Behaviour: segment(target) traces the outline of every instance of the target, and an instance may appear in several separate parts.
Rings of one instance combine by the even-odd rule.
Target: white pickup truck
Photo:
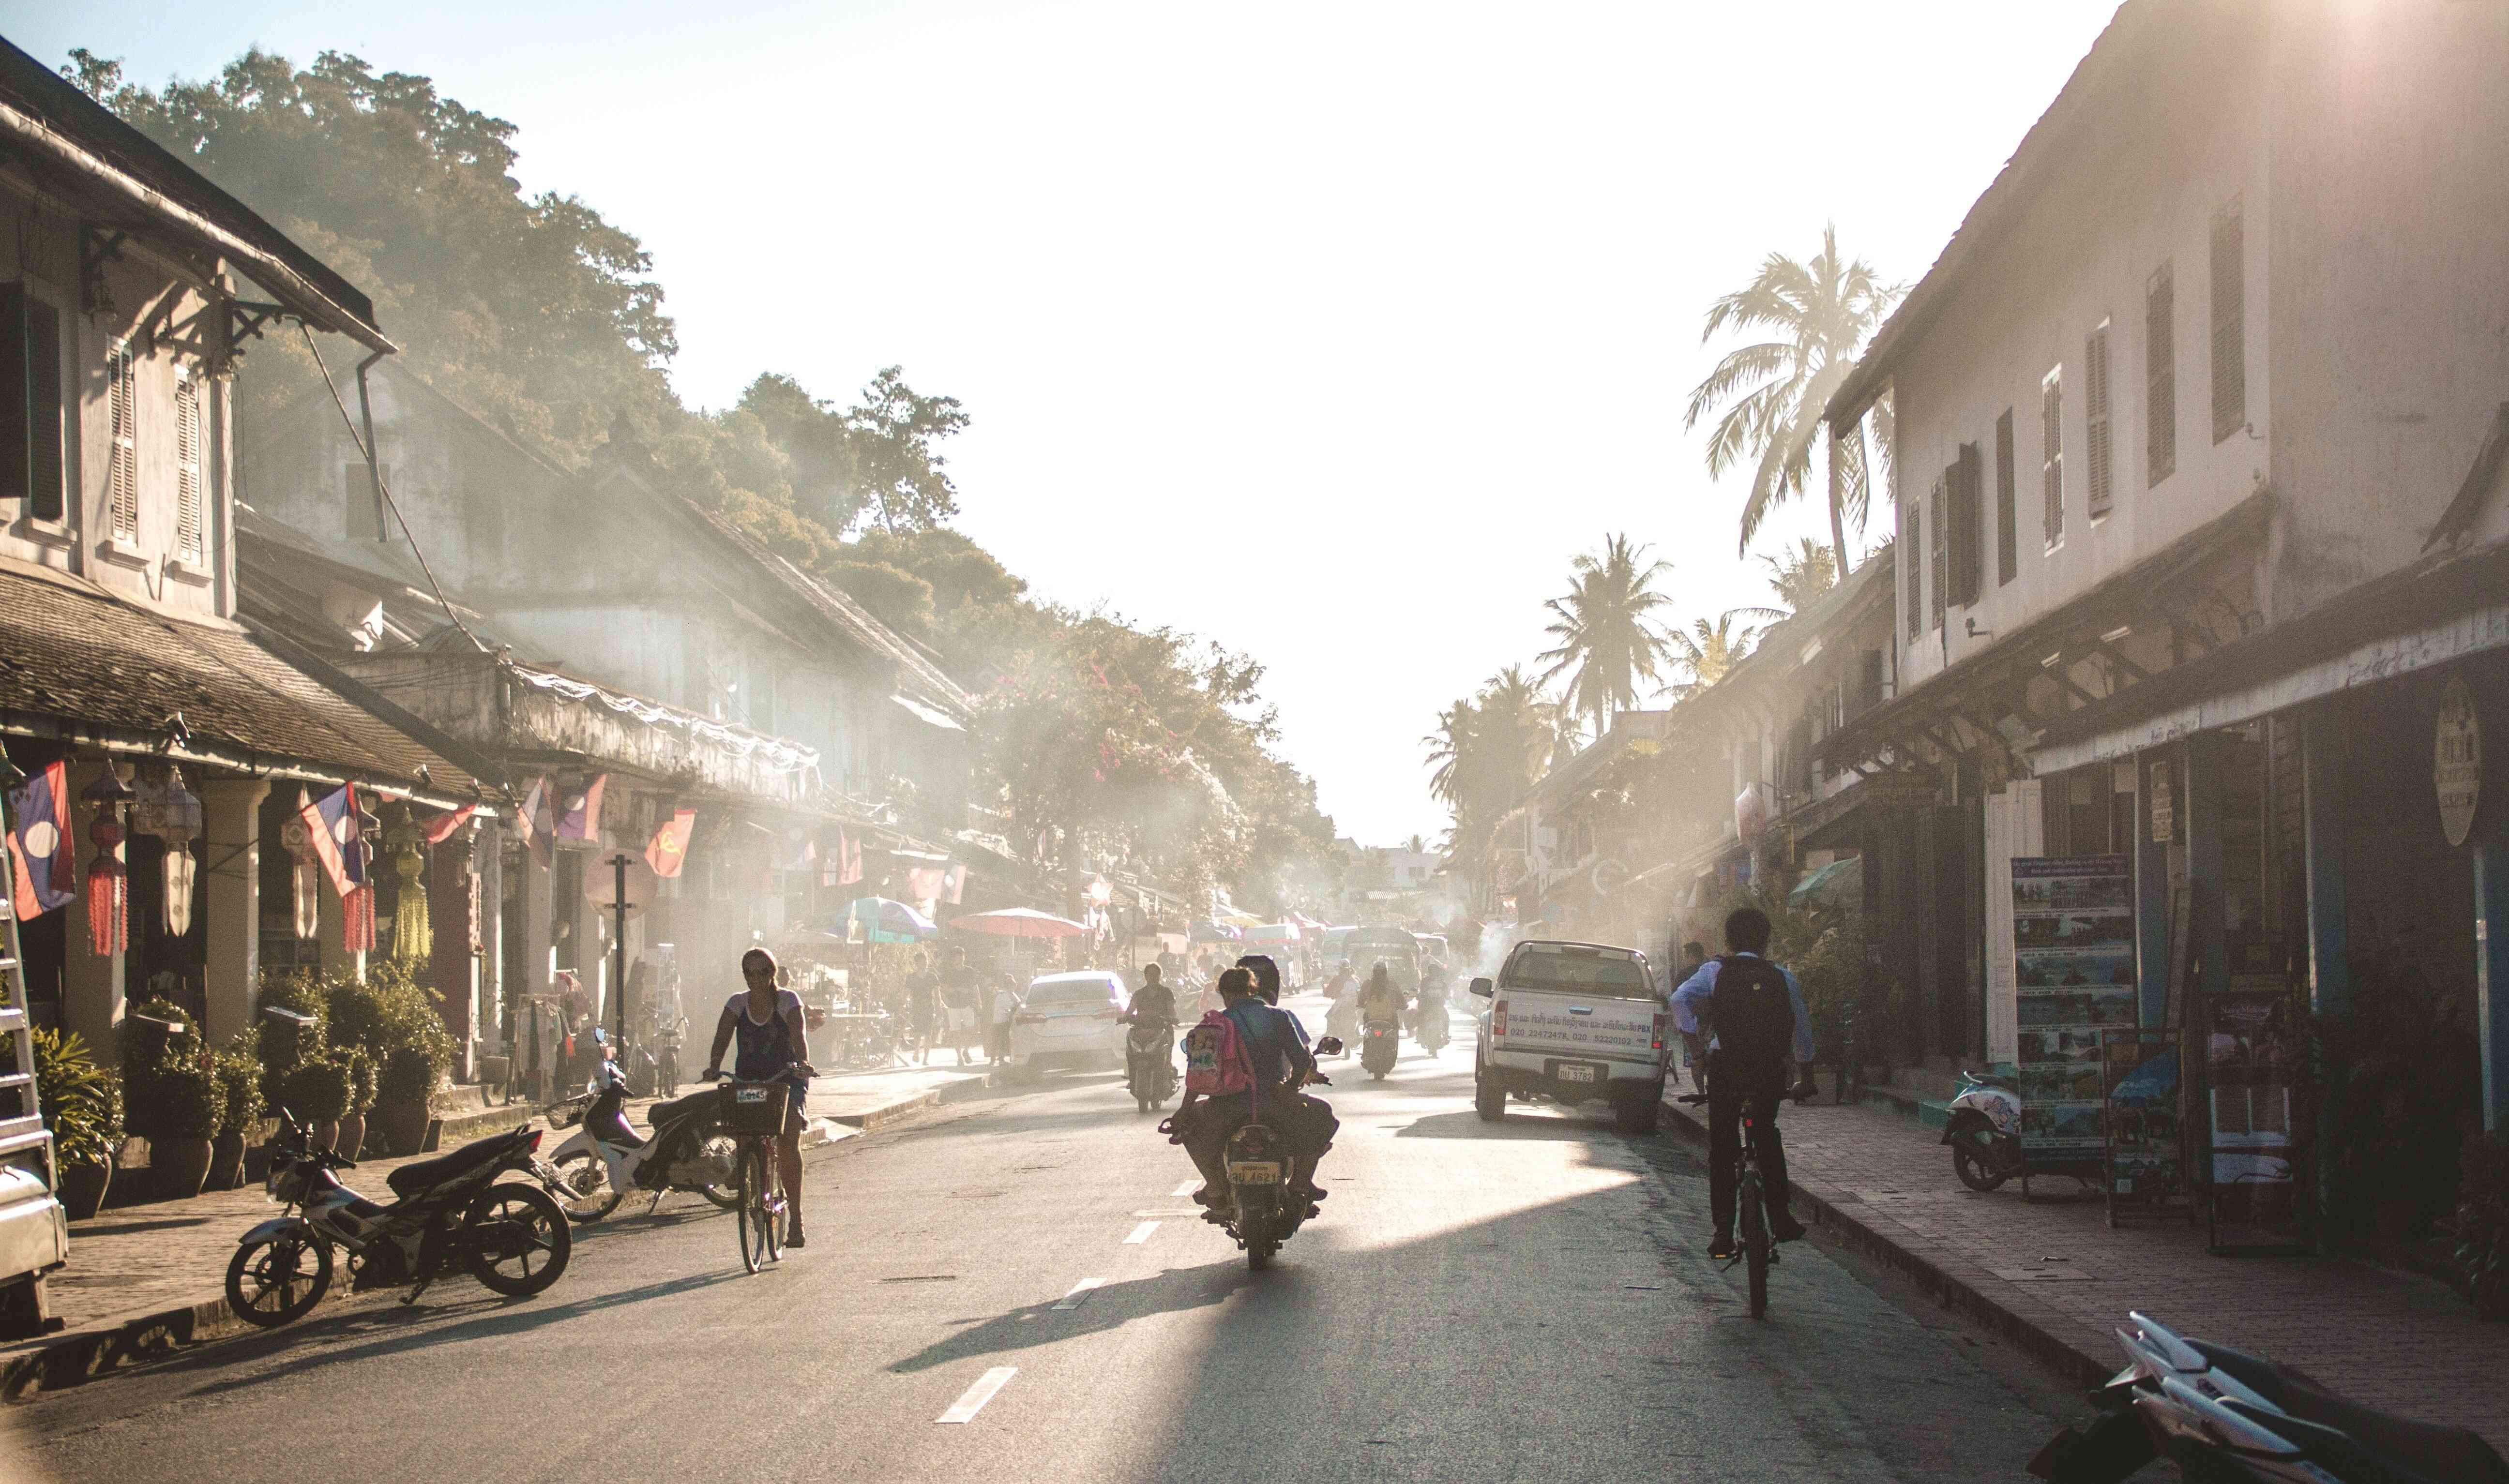
[[[1527,941],[1513,946],[1496,981],[1475,978],[1469,991],[1485,1002],[1478,1009],[1475,1106],[1482,1121],[1499,1122],[1511,1094],[1573,1105],[1604,1101],[1614,1106],[1622,1132],[1646,1133],[1656,1131],[1666,1073],[1671,1016],[1655,988],[1644,954],[1630,948],[1566,942]]]

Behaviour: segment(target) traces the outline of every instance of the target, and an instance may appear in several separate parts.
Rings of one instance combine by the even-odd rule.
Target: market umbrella
[[[1302,912],[1292,911],[1290,915],[1290,921],[1303,932],[1310,933],[1321,933],[1328,930],[1329,925]]]
[[[952,919],[948,925],[953,929],[1011,938],[1055,939],[1087,936],[1091,930],[1081,923],[1030,909],[1014,908],[972,914]]]
[[[1235,941],[1243,936],[1239,929],[1215,923],[1206,919],[1197,919],[1192,923],[1189,937],[1192,942]]]
[[[888,899],[874,897],[855,900],[849,908],[849,920],[863,925],[869,943],[908,943],[936,936],[938,929],[931,921],[907,904]]]
[[[1860,856],[1842,859],[1821,867],[1805,876],[1789,895],[1789,905],[1799,908],[1809,901],[1842,910],[1859,908],[1862,901],[1862,864]]]

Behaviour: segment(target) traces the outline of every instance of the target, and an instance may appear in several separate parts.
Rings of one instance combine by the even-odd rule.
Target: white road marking
[[[1051,1307],[1059,1311],[1067,1311],[1075,1309],[1085,1302],[1091,1291],[1103,1284],[1104,1278],[1084,1278],[1061,1300]]]
[[[1145,1243],[1160,1225],[1159,1221],[1149,1220],[1140,1223],[1124,1240],[1124,1244],[1138,1244]]]
[[[1017,1373],[1018,1367],[1003,1366],[990,1369],[936,1420],[936,1424],[964,1424],[970,1422]]]
[[[1190,1195],[1199,1188],[1200,1182],[1192,1179],[1187,1179],[1180,1184],[1172,1193],[1172,1197],[1185,1197]]]

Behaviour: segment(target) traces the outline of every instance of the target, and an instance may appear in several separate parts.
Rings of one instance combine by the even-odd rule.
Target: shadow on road
[[[1499,1123],[1484,1123],[1475,1111],[1467,1110],[1431,1115],[1416,1120],[1395,1132],[1396,1138],[1451,1138],[1575,1141],[1590,1142],[1610,1132],[1609,1126],[1572,1113],[1562,1116],[1528,1115],[1521,1110],[1512,1109],[1512,1116]]]
[[[1132,1319],[1215,1306],[1242,1287],[1249,1276],[1239,1261],[1170,1270],[1153,1277],[1113,1283],[1094,1289],[1075,1311],[1055,1312],[1056,1298],[1027,1305],[988,1318],[952,1321],[968,1327],[886,1367],[892,1373],[909,1374],[1042,1344],[1059,1343],[1117,1328]]]

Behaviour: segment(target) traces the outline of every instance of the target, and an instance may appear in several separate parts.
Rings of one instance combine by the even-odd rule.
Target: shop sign
[[[2440,819],[2446,838],[2452,846],[2463,846],[2470,835],[2479,801],[2482,767],[2480,723],[2471,690],[2462,678],[2451,678],[2442,698],[2435,730],[2434,781]]]
[[[2164,760],[2151,763],[2150,772],[2152,799],[2151,808],[2151,841],[2156,844],[2166,844],[2174,838],[2175,805],[2170,763]]]
[[[2103,1159],[2106,1098],[2101,1031],[2135,1026],[2138,1012],[2129,863],[2121,854],[2071,858],[2018,857],[2011,860],[2018,1033],[2018,1076],[2024,1155],[2035,1165],[2097,1163]]]
[[[1878,808],[1936,807],[1941,801],[1941,790],[1932,774],[1921,772],[1881,772],[1866,778],[1860,786],[1865,804]]]

